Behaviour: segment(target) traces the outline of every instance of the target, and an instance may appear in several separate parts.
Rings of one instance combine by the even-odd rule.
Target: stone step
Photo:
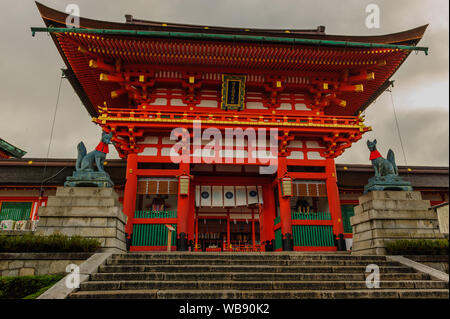
[[[100,267],[97,273],[92,274],[89,281],[82,283],[78,291],[71,294],[69,298],[89,298],[98,299],[105,298],[124,299],[128,298],[173,299],[205,299],[209,298],[222,299],[261,299],[265,298],[276,299],[312,298],[317,299],[352,298],[448,298],[448,282],[433,280],[430,276],[395,262],[386,260],[385,256],[353,256],[345,252],[315,253],[292,252],[286,253],[273,252],[267,253],[221,253],[154,252],[146,253],[114,254]],[[368,289],[366,285],[366,266],[373,263],[380,267],[380,288]]]
[[[193,290],[234,290],[232,289],[241,290],[344,290],[367,289],[366,281],[331,281],[327,282],[321,281],[169,281],[91,281],[80,284],[80,291],[115,290],[151,290],[156,289],[160,290],[164,289]],[[448,288],[448,283],[440,281],[380,281],[380,287],[377,289],[444,289]]]
[[[211,266],[205,265],[188,265],[185,264],[181,265],[101,265],[98,272],[103,273],[128,272],[195,272],[199,273],[214,272],[253,272],[276,273],[281,273],[286,272],[290,273],[294,272],[301,273],[364,273],[367,267],[363,266],[296,266],[244,265],[215,265]],[[380,273],[398,273],[415,272],[415,270],[411,268],[402,266],[380,266]]]
[[[237,260],[229,259],[149,259],[145,260],[139,259],[123,259],[115,258],[113,259],[108,259],[106,264],[109,265],[182,265],[186,264],[193,265],[254,265],[287,266],[294,265],[303,266],[313,266],[319,264],[323,266],[366,266],[373,263],[373,261],[343,260],[324,260],[320,261],[310,260],[270,260],[248,259]],[[395,266],[400,264],[390,261],[376,261],[377,266]]]
[[[175,273],[153,272],[139,272],[135,273],[96,273],[91,275],[91,281],[99,281],[152,280],[194,281],[203,280],[214,280],[255,281],[274,280],[284,281],[288,280],[305,281],[352,281],[365,280],[366,275],[362,273]],[[423,273],[384,273],[381,278],[383,281],[392,280],[429,280],[430,276]]]
[[[361,298],[365,299],[372,298],[394,299],[399,298],[413,298],[417,299],[432,298],[449,299],[449,289],[373,289],[351,290],[331,290],[327,291],[317,290],[291,290],[287,291],[281,290],[244,290],[242,291],[232,290],[158,290],[119,290],[97,291],[79,291],[70,295],[69,298],[74,299],[300,299],[352,299]]]
[[[248,259],[259,260],[343,260],[376,261],[384,261],[386,260],[385,256],[355,255],[351,255],[346,252],[342,254],[337,254],[333,252],[335,254],[319,254],[291,253],[268,252],[256,253],[229,253],[225,252],[219,253],[203,253],[193,252],[191,253],[133,253],[112,255],[111,259],[140,259],[144,260],[155,259],[178,259],[182,260],[189,259],[216,259],[227,260],[231,259],[236,260],[244,260]]]

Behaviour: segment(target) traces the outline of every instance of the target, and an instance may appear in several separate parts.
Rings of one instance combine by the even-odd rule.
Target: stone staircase
[[[69,295],[70,299],[93,298],[127,298],[178,299],[226,298],[241,299],[264,298],[278,299],[311,298],[315,299],[352,298],[449,298],[448,282],[434,280],[427,274],[417,272],[413,269],[388,260],[383,256],[352,256],[347,253],[285,253],[281,252],[269,253],[175,253],[156,252],[154,253],[133,253],[112,255],[87,282],[82,283],[79,290]],[[377,264],[380,270],[380,288],[366,288],[366,266],[370,264]]]

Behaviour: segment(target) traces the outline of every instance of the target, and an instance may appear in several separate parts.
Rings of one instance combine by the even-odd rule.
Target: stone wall
[[[0,276],[15,276],[36,275],[59,274],[65,274],[67,265],[72,264],[79,265],[89,258],[93,253],[0,253]]]
[[[352,253],[357,254],[375,254],[382,255],[386,254],[386,244],[388,241],[404,239],[434,239],[443,238],[443,236],[439,231],[437,216],[433,210],[429,210],[430,206],[430,202],[426,200],[422,200],[421,193],[417,191],[372,191],[359,197],[359,205],[354,208],[355,214],[350,220],[353,227],[353,242]]]
[[[30,230],[0,230],[0,236],[19,236],[29,234],[34,234],[34,232]]]
[[[126,252],[125,231],[126,216],[122,213],[122,207],[118,199],[117,193],[111,188],[83,187],[58,187],[56,195],[48,198],[47,206],[41,208],[39,213],[40,219],[36,230],[36,234],[49,235],[55,233],[60,233],[70,236],[79,235],[83,237],[99,239],[102,247],[101,252]]]
[[[438,217],[439,225],[440,232],[444,234],[449,234],[449,204],[447,203],[443,205],[441,205],[435,209],[437,213]]]

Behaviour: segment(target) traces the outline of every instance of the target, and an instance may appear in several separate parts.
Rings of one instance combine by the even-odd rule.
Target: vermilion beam
[[[135,210],[136,201],[137,181],[137,154],[132,153],[128,155],[127,160],[126,182],[125,186],[124,195],[123,209],[124,213],[127,217],[127,221],[126,223],[125,230],[128,239],[131,239],[131,235],[133,231],[133,221]]]

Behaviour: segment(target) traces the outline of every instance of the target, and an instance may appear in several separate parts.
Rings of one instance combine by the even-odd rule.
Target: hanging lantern
[[[288,177],[285,177],[281,179],[281,192],[283,197],[286,196],[286,197],[291,196],[292,196],[292,178]]]
[[[190,177],[187,175],[182,175],[180,176],[179,177],[179,195],[184,196],[188,196],[189,192],[189,181]]]

